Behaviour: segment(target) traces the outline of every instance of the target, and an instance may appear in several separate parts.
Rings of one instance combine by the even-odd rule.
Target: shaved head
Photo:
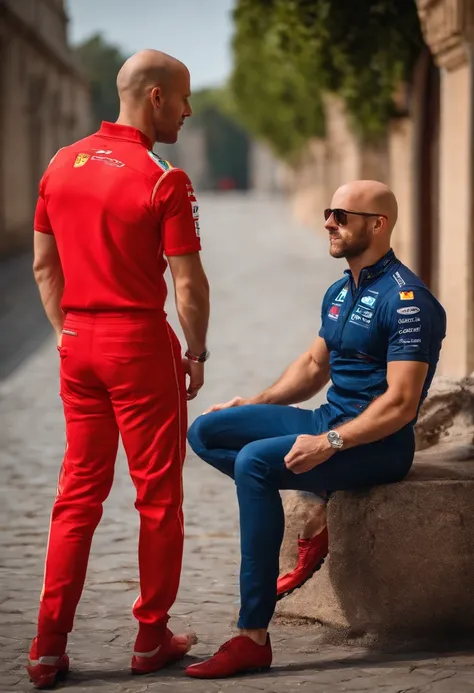
[[[388,217],[388,222],[389,232],[391,233],[397,221],[398,215],[398,205],[394,194],[386,185],[378,181],[366,180],[359,180],[351,182],[340,187],[333,196],[332,205],[333,208],[342,208],[348,210],[385,215]]]
[[[124,64],[117,75],[117,86],[120,102],[120,114],[118,122],[135,127],[148,135],[152,142],[156,141],[170,143],[176,142],[179,130],[185,121],[192,113],[188,100],[190,96],[190,77],[188,69],[182,62],[167,54],[156,50],[146,49],[132,56]]]
[[[398,218],[398,205],[394,194],[386,185],[380,182],[371,180],[358,180],[346,184],[340,187],[333,196],[330,209],[326,214],[325,228],[329,232],[330,244],[330,253],[333,257],[346,258],[353,261],[357,258],[369,259],[383,256],[390,249],[390,238]]]
[[[149,90],[155,87],[167,88],[179,74],[189,74],[186,66],[180,61],[165,53],[156,50],[148,49],[135,54],[126,61],[120,70],[117,77],[117,87],[120,100],[139,100],[145,96]]]

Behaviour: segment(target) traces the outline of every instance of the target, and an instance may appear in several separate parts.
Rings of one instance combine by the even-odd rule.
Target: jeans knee
[[[252,480],[266,478],[268,471],[268,467],[257,453],[258,443],[250,443],[243,447],[236,457],[234,469],[235,481],[237,485],[247,483]]]
[[[207,426],[207,421],[205,421],[206,415],[200,415],[191,425],[187,434],[187,439],[190,446],[194,453],[200,456],[200,454],[206,447],[204,442],[205,438],[205,433]]]

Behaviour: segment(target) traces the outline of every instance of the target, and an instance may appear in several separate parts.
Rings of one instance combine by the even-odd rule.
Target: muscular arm
[[[185,255],[168,256],[168,260],[174,284],[176,306],[180,322],[188,347],[193,354],[198,355],[206,349],[206,338],[208,326],[210,309],[209,296],[209,284],[201,262],[199,252]]]
[[[336,429],[343,439],[345,449],[373,442],[396,432],[415,418],[428,368],[428,364],[414,361],[390,361],[387,368],[387,378],[388,388],[385,393],[373,401],[365,411],[356,418]]]
[[[297,403],[309,399],[320,391],[330,381],[329,354],[324,339],[318,336],[309,349],[293,362],[276,383],[261,393],[247,401],[251,404],[278,404],[285,405]]]
[[[375,400],[364,412],[351,421],[336,428],[343,439],[345,449],[373,442],[396,432],[415,418],[428,367],[427,363],[412,361],[395,361],[388,364],[387,376],[388,388],[386,392]],[[299,436],[292,448],[285,458],[285,463],[288,469],[297,474],[304,473],[323,463],[336,453],[329,443],[325,432],[317,436],[305,435]]]
[[[35,279],[38,286],[43,306],[47,316],[57,336],[59,343],[64,320],[64,314],[60,307],[64,286],[64,277],[54,235],[34,231],[34,257],[33,270]]]

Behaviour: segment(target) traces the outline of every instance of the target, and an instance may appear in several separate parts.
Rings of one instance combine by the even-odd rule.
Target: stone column
[[[417,0],[419,13],[425,39],[441,72],[440,139],[440,199],[439,272],[438,295],[448,314],[448,333],[443,348],[440,364],[439,373],[456,377],[464,376],[474,371],[474,306],[473,263],[473,162],[474,127],[472,54],[474,15],[474,2],[470,0]]]

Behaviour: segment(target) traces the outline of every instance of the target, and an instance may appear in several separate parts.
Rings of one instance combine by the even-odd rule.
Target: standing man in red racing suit
[[[152,153],[154,142],[174,143],[186,117],[191,116],[189,71],[181,62],[162,53],[148,49],[130,58],[120,70],[117,82],[121,105],[117,123],[103,123],[99,132],[57,152],[42,178],[35,219],[34,248],[34,272],[45,311],[56,333],[60,358],[60,385],[65,414],[67,443],[51,520],[37,635],[31,646],[27,673],[38,688],[54,685],[58,675],[68,671],[66,645],[84,583],[92,538],[112,485],[119,434],[122,438],[136,492],[136,507],[140,515],[139,559],[140,593],[133,610],[140,624],[131,666],[134,673],[152,672],[185,655],[195,640],[193,634],[174,636],[167,628],[168,612],[176,597],[180,577],[183,544],[182,475],[187,429],[187,400],[194,398],[203,384],[209,307],[209,287],[200,259],[198,207],[192,185],[186,174]],[[174,282],[178,314],[188,347],[183,360],[178,339],[167,322],[164,310],[166,254]]]

